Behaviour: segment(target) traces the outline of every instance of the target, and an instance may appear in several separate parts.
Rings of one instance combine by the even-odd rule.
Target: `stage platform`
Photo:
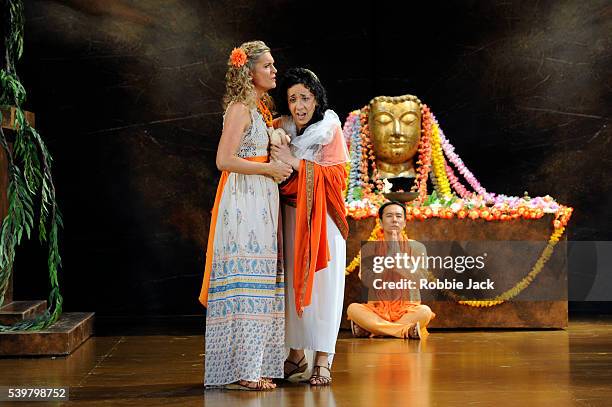
[[[125,329],[121,335],[107,331],[108,336],[94,336],[69,356],[53,358],[18,358],[0,359],[0,386],[69,386],[70,401],[66,403],[0,403],[0,405],[33,406],[53,405],[106,406],[293,406],[385,406],[392,405],[423,406],[607,406],[612,395],[612,317],[599,318],[571,318],[567,330],[434,330],[427,341],[388,339],[353,339],[348,331],[342,331],[333,368],[333,385],[329,388],[318,388],[297,384],[283,385],[274,391],[265,393],[204,390],[202,385],[203,371],[203,338],[195,328],[165,330],[154,327]]]

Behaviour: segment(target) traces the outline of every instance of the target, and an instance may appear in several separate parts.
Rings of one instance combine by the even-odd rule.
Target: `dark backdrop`
[[[230,50],[245,40],[262,39],[271,46],[280,73],[295,65],[314,69],[328,90],[331,105],[342,118],[377,95],[415,94],[431,107],[460,155],[489,191],[513,195],[551,195],[576,209],[568,230],[573,240],[612,240],[610,201],[610,85],[612,8],[606,0],[524,1],[502,2],[477,1],[397,2],[333,2],[149,0],[47,0],[26,2],[25,54],[18,69],[29,94],[27,108],[37,114],[37,125],[55,158],[54,171],[59,201],[64,215],[62,283],[66,310],[92,310],[100,315],[200,313],[199,294],[210,214],[219,175],[213,159],[220,134],[225,67]],[[47,296],[45,256],[33,242],[19,252],[14,286],[17,298],[43,298]]]

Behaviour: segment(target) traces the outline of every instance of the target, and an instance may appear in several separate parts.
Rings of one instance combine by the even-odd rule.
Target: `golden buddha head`
[[[421,101],[414,95],[404,95],[395,97],[381,96],[373,98],[369,104],[369,129],[378,168],[380,174],[383,178],[402,177],[415,177],[413,159],[418,149],[421,131]]]

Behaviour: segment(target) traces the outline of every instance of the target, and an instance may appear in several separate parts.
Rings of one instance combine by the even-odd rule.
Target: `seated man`
[[[421,339],[428,335],[426,327],[435,316],[429,307],[420,303],[420,293],[418,289],[374,289],[374,279],[380,279],[386,282],[395,282],[406,279],[418,282],[419,278],[426,278],[427,270],[420,268],[414,270],[393,268],[385,270],[381,273],[373,273],[372,267],[367,266],[360,270],[359,276],[370,292],[369,298],[376,298],[376,301],[369,301],[365,304],[354,303],[350,304],[347,310],[348,318],[351,322],[352,333],[356,337],[391,336],[401,338]],[[402,237],[402,232],[406,225],[406,210],[404,205],[398,202],[390,201],[381,206],[379,210],[379,217],[384,235],[384,242],[379,242],[375,254],[394,257],[398,253],[405,253],[411,257],[426,256],[426,249],[422,243]],[[362,265],[371,262],[371,257],[362,252]]]

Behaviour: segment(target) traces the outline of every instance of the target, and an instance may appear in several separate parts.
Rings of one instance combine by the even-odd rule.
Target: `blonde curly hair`
[[[226,82],[226,90],[223,99],[223,109],[233,102],[241,102],[252,108],[256,108],[257,102],[255,88],[250,74],[254,68],[256,63],[260,56],[267,52],[270,52],[270,48],[262,41],[252,41],[241,44],[239,48],[243,50],[247,56],[247,62],[243,65],[239,67],[233,65],[230,57],[228,60],[228,69],[225,76]],[[269,109],[273,108],[271,97],[266,92],[262,98],[263,102],[267,105]]]

